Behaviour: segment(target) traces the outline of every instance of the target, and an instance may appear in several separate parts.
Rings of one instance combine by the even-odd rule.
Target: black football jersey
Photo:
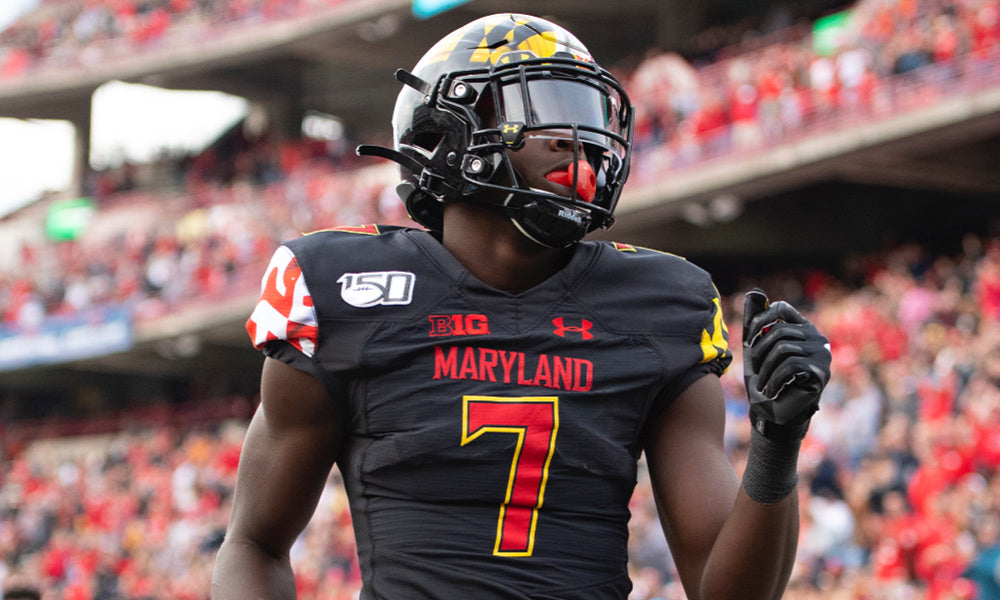
[[[247,324],[253,343],[270,355],[317,376],[344,403],[350,420],[344,451],[339,461],[350,501],[362,571],[364,599],[624,599],[632,588],[627,572],[628,504],[635,485],[644,429],[690,383],[707,373],[721,374],[732,360],[718,294],[706,272],[676,256],[622,244],[595,241],[576,244],[569,264],[543,283],[515,295],[478,282],[429,232],[410,229],[369,226],[316,232],[279,246],[264,277],[261,298]]]

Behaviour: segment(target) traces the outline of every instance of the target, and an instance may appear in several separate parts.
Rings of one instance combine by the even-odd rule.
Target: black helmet
[[[395,75],[405,86],[397,98],[393,118],[396,150],[362,145],[358,154],[377,155],[400,162],[403,181],[397,189],[412,219],[435,232],[442,229],[443,202],[454,200],[476,202],[503,211],[526,236],[545,246],[565,246],[577,241],[591,230],[612,225],[614,210],[629,171],[633,110],[623,87],[611,74],[594,63],[585,46],[566,29],[540,18],[517,14],[500,14],[480,18],[446,36],[425,54],[410,73],[401,69]],[[595,178],[585,199],[577,182],[581,169],[572,170],[571,197],[529,188],[512,167],[506,152],[523,146],[526,131],[555,131],[573,139],[577,154],[573,164],[584,159]],[[503,207],[481,200],[478,194],[488,188],[508,193]]]

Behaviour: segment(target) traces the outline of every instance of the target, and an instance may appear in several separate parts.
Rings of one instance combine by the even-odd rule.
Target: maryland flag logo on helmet
[[[457,30],[437,43],[425,56],[424,64],[448,61],[455,65],[460,56],[465,55],[470,66],[479,66],[485,64],[503,64],[535,58],[547,58],[560,55],[588,62],[593,61],[582,43],[566,30],[554,28],[550,22],[522,15],[503,14],[481,19],[475,22],[475,26]]]

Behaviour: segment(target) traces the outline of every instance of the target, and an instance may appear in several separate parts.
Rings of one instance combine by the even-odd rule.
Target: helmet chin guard
[[[532,241],[546,247],[564,247],[576,242],[589,232],[592,219],[588,211],[564,205],[557,201],[545,199],[531,199],[515,208],[509,203],[515,195],[511,194],[504,203],[505,212],[518,230]]]
[[[446,36],[424,55],[411,72],[400,69],[395,76],[405,86],[397,98],[393,119],[395,149],[361,145],[358,154],[384,157],[400,164],[403,181],[397,189],[412,219],[435,232],[442,230],[444,202],[470,202],[503,212],[526,237],[544,246],[562,247],[574,243],[592,230],[611,226],[613,213],[628,175],[634,113],[624,89],[611,74],[594,63],[586,47],[568,31],[548,21],[527,15],[499,14],[478,19]],[[508,155],[524,146],[526,134],[556,136],[574,141],[572,177],[564,174],[552,180],[569,188],[571,195],[565,196],[529,187],[515,170]]]

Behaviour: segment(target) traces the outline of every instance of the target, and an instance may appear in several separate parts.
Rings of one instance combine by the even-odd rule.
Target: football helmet
[[[401,164],[402,183],[396,188],[412,219],[433,231],[441,231],[445,201],[469,201],[501,211],[529,238],[545,246],[560,247],[572,244],[594,229],[609,227],[629,169],[634,112],[624,89],[611,73],[595,64],[586,47],[569,31],[547,20],[520,14],[498,14],[478,19],[444,37],[420,59],[411,72],[399,69],[395,76],[404,86],[396,101],[393,116],[395,149],[361,145],[357,153],[391,159]],[[528,186],[512,165],[507,153],[521,148],[531,132],[573,140],[573,165],[561,179],[572,195],[560,195]],[[499,190],[505,199],[502,204],[481,198],[483,190]]]

